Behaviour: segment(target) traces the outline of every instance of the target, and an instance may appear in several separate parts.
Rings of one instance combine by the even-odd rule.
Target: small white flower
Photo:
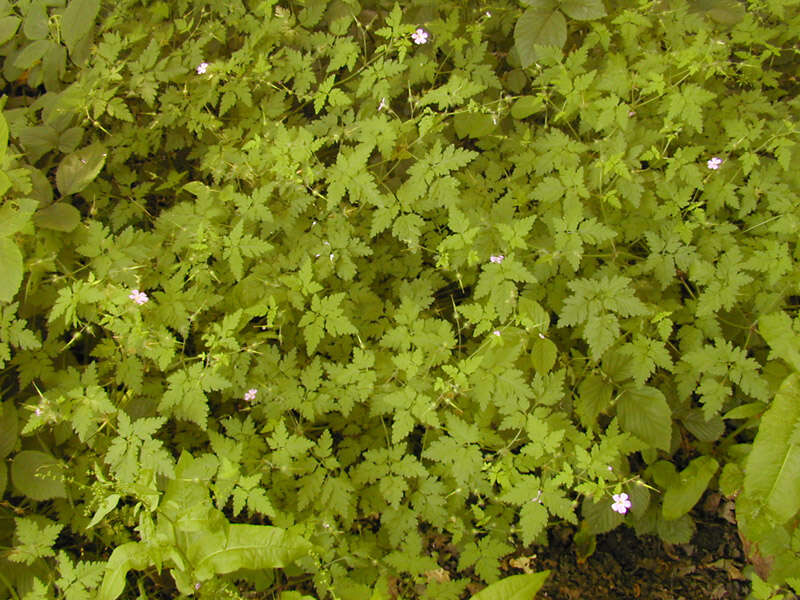
[[[205,62],[201,62],[196,69],[197,74],[203,75],[202,74],[206,73],[209,64]]]
[[[492,16],[490,11],[486,11],[485,14],[487,18],[491,18],[491,16]]]
[[[42,415],[42,411],[41,408],[36,407],[35,412],[36,416],[40,416]]]
[[[720,167],[723,161],[722,159],[717,157],[714,157],[707,161],[707,166],[709,169],[716,170]]]
[[[254,388],[249,390],[245,393],[244,398],[247,401],[251,401],[255,399],[258,390]]]
[[[616,512],[620,514],[625,514],[632,505],[626,493],[622,493],[613,495],[614,502],[611,508]]]
[[[149,300],[147,295],[143,292],[141,292],[134,288],[129,296],[129,298],[138,304],[141,305],[145,303]]]
[[[387,106],[385,98],[382,98],[380,103],[378,107],[378,111],[380,112],[382,110]]]
[[[494,330],[493,333],[493,335],[498,336],[502,335],[500,334],[502,333],[498,330]]]
[[[422,28],[417,28],[415,32],[411,36],[415,44],[421,45],[427,43],[429,37],[429,33]]]
[[[490,261],[493,263],[499,264],[503,262],[504,258],[505,258],[504,255],[493,255],[491,256],[490,257]]]

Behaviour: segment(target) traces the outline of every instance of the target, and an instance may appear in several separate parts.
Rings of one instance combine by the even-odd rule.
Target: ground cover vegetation
[[[513,1],[205,0],[1,0],[0,51],[3,92],[0,125],[0,495],[0,598],[141,598],[528,599],[548,576],[520,558],[555,525],[573,524],[575,551],[590,556],[597,536],[621,526],[677,544],[692,539],[695,507],[706,492],[731,503],[748,558],[754,598],[778,597],[800,589],[800,330],[798,88],[800,5],[796,0],[535,0]],[[516,555],[517,576],[499,568]]]

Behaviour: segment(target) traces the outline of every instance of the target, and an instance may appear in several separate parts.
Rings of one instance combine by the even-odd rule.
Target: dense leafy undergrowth
[[[800,4],[797,0],[527,0],[521,1],[219,0],[4,0],[0,2],[0,57],[3,81],[0,180],[0,458],[0,598],[335,598],[466,598],[489,600],[532,597],[544,573],[500,580],[501,559],[546,538],[548,524],[573,523],[577,551],[589,556],[596,535],[623,525],[677,544],[692,538],[694,505],[709,488],[734,501],[757,598],[800,587],[800,329],[798,87]],[[444,544],[458,562],[441,578]]]

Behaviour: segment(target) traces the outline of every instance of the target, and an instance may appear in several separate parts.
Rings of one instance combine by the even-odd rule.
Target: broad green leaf
[[[794,373],[783,382],[771,405],[761,418],[761,424],[746,462],[744,486],[744,493],[751,498],[768,507],[780,523],[785,522],[795,516],[800,508],[800,374]]]
[[[551,45],[561,49],[566,42],[567,36],[566,22],[562,13],[557,10],[543,10],[532,7],[526,10],[517,21],[514,32],[515,47],[520,57],[520,61],[523,68],[527,68],[537,60],[535,45]]]
[[[19,18],[15,16],[6,16],[0,19],[0,45],[4,44],[12,38],[17,32],[20,22],[21,22]]]
[[[669,452],[671,436],[671,411],[662,392],[655,388],[645,386],[644,387],[625,390],[617,404],[617,413],[621,427],[625,431],[633,434],[651,446]]]
[[[510,576],[492,584],[471,597],[471,600],[532,600],[544,584],[550,572],[548,571],[541,571],[543,572]]]
[[[495,118],[488,114],[472,113],[457,113],[453,118],[453,123],[456,134],[459,138],[469,137],[478,138],[484,137],[493,131],[496,127]]]
[[[678,475],[678,483],[667,489],[663,499],[662,510],[663,517],[668,520],[675,520],[688,513],[699,500],[703,493],[707,488],[708,484],[719,468],[718,462],[710,456],[701,456],[694,460],[682,471]]]
[[[797,371],[800,371],[800,339],[793,329],[793,322],[790,316],[783,312],[776,312],[758,318],[758,330],[772,350],[770,358],[776,356],[782,359]]]
[[[558,7],[570,18],[577,20],[592,20],[601,18],[607,14],[602,0],[562,0]]]
[[[19,69],[25,70],[34,65],[37,61],[41,60],[53,44],[51,40],[46,39],[35,41],[26,46],[17,56],[14,62],[14,66]]]
[[[49,18],[47,13],[46,2],[43,0],[36,0],[27,7],[27,11],[23,25],[23,34],[30,40],[42,40],[48,37],[49,31]]]
[[[72,51],[78,41],[86,36],[91,30],[100,7],[100,0],[71,0],[63,14],[61,24],[61,31],[62,39],[69,50]]]
[[[18,424],[17,411],[15,405],[10,401],[0,404],[0,459],[5,458],[13,449],[16,443],[18,436]]]
[[[128,570],[142,570],[149,566],[152,562],[143,544],[135,542],[129,542],[114,549],[107,563],[102,584],[97,596],[97,600],[115,600],[124,591]]]
[[[308,554],[313,546],[301,536],[278,527],[240,524],[234,524],[229,527],[227,545],[223,548],[208,548],[209,552],[194,566],[200,579],[208,579],[217,574],[226,574],[242,569],[268,569],[281,568]]]
[[[43,501],[58,497],[66,497],[66,490],[64,484],[54,473],[58,471],[59,463],[55,457],[40,451],[26,450],[19,453],[14,457],[11,469],[11,476],[14,486],[23,494],[34,500]]]
[[[515,102],[510,111],[513,118],[518,120],[522,120],[538,112],[543,111],[545,107],[544,102],[540,96],[523,96]]]
[[[0,302],[8,303],[13,299],[19,288],[22,280],[23,272],[23,258],[21,253],[15,242],[11,239],[4,237],[0,239]]]
[[[36,212],[34,216],[34,222],[37,226],[42,228],[66,232],[74,230],[80,222],[81,218],[80,212],[73,206],[62,202],[57,202]]]
[[[82,191],[95,179],[103,167],[106,157],[106,149],[102,144],[96,143],[66,156],[61,160],[56,173],[56,182],[59,192],[64,196],[74,194]]]
[[[550,339],[544,338],[540,338],[535,342],[531,351],[531,357],[532,363],[537,372],[543,375],[549,372],[554,366],[557,356],[558,350],[556,345]]]

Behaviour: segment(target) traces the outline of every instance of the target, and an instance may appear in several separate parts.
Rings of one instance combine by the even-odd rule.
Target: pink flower
[[[625,514],[632,505],[626,493],[622,493],[613,495],[614,502],[612,505],[612,510],[621,514]]]
[[[138,304],[141,305],[149,301],[149,299],[145,293],[140,291],[134,288],[129,296],[129,298]]]
[[[244,398],[247,401],[251,401],[255,399],[258,390],[254,388],[249,390],[245,393]]]
[[[715,170],[719,169],[719,168],[723,161],[722,159],[717,157],[714,157],[707,161],[707,167],[710,169]]]
[[[201,62],[196,69],[197,74],[201,75],[205,73],[209,65],[209,63],[205,62]]]
[[[415,44],[421,45],[427,43],[429,37],[429,33],[422,28],[417,28],[415,32],[411,36]]]
[[[493,263],[499,264],[503,262],[504,258],[505,258],[504,255],[493,255],[491,256],[490,257],[490,261]]]

